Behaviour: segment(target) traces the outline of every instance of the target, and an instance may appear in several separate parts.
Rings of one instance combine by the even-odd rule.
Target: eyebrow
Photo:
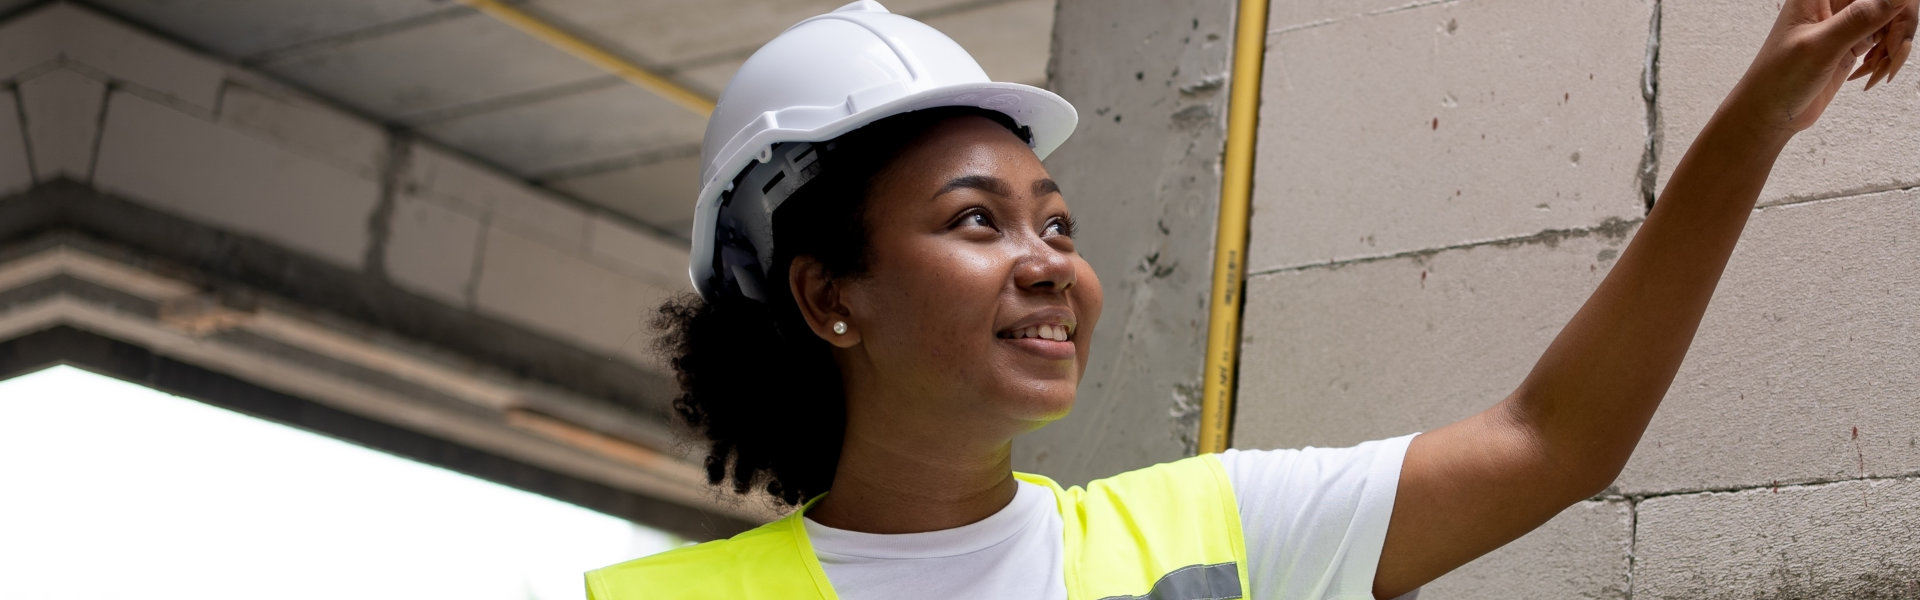
[[[951,179],[942,186],[932,197],[936,198],[949,192],[961,189],[974,189],[1005,197],[1011,195],[1011,191],[1005,182],[997,178],[985,175],[965,175]]]
[[[1006,197],[1012,194],[1011,188],[1001,179],[986,175],[966,175],[952,178],[931,196],[936,198],[949,192],[960,189],[974,189]],[[1035,198],[1059,193],[1060,189],[1056,182],[1050,178],[1035,181],[1032,185],[1031,192]]]

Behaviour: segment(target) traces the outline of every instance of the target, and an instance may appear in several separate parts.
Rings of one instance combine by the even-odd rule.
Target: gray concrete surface
[[[1644,211],[1637,171],[1645,136],[1646,108],[1639,91],[1653,2],[1626,0],[1582,3],[1578,9],[1551,3],[1494,0],[1440,3],[1276,32],[1269,39],[1256,166],[1255,208],[1248,260],[1250,273],[1526,235],[1543,230],[1594,226],[1609,219],[1630,219]]]
[[[34,181],[23,126],[18,118],[5,118],[7,114],[19,115],[19,105],[16,93],[2,93],[0,97],[0,195],[12,194],[32,186]]]
[[[1686,362],[1619,483],[1625,493],[1642,494],[1709,489],[1750,488],[1769,485],[1920,473],[1920,356],[1920,237],[1920,191],[1909,190],[1769,207],[1756,211],[1721,283]]]
[[[1557,598],[1616,599],[1630,598],[1628,568],[1633,557],[1631,543],[1634,520],[1629,502],[1618,499],[1577,503],[1531,533],[1471,563],[1420,590],[1420,600],[1533,600]]]
[[[1920,529],[1912,525],[1920,519],[1920,479],[1845,482],[1649,498],[1639,504],[1633,595],[1641,599],[1788,600],[1840,598],[1886,600],[1920,597]]]
[[[91,176],[94,149],[91,142],[96,138],[101,121],[101,110],[107,94],[105,82],[67,68],[53,68],[20,82],[18,88],[26,123],[27,143],[34,153],[33,162],[36,181],[63,177],[84,180]]]
[[[1082,118],[1074,137],[1048,160],[1048,169],[1061,186],[1083,233],[1075,244],[1101,277],[1106,305],[1093,339],[1092,356],[1072,415],[1015,442],[1015,465],[1074,484],[1192,453],[1202,362],[1227,94],[1224,84],[1229,68],[1232,3],[1224,0],[1182,2],[1067,0],[1060,3],[1055,22],[1052,86],[1077,107]]]
[[[1797,136],[1783,152],[1760,201],[1763,205],[1920,186],[1920,98],[1920,85],[1903,72],[1900,80],[1861,94],[1865,79],[1848,84],[1814,128]],[[1659,178],[1663,185],[1689,144],[1725,94],[1735,85],[1778,12],[1773,4],[1722,0],[1663,0],[1664,28],[1661,51],[1661,90],[1658,103],[1664,136]]]
[[[1410,2],[1275,2],[1268,50],[1253,243],[1234,445],[1241,446],[1341,445],[1440,426],[1489,406],[1510,392],[1618,256],[1650,200],[1757,48],[1779,5],[1721,0],[1613,0],[1550,6],[1502,0]],[[1669,395],[1619,481],[1594,503],[1627,513],[1627,527],[1568,516],[1432,584],[1423,598],[1920,598],[1914,561],[1912,486],[1920,479],[1920,334],[1920,264],[1912,235],[1920,210],[1919,95],[1908,81],[1863,94],[1851,84],[1814,129],[1799,136],[1783,154]]]
[[[1636,226],[1619,224],[1607,228],[1548,234],[1524,241],[1445,250],[1428,255],[1298,269],[1256,276],[1248,281],[1234,445],[1240,447],[1340,446],[1434,428],[1481,411],[1512,393],[1554,336],[1606,274]]]

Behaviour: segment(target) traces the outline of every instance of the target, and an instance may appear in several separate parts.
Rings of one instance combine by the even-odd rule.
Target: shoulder
[[[804,542],[791,531],[797,525],[790,516],[729,538],[676,549],[590,571],[585,575],[590,600],[627,600],[632,599],[802,597],[790,595],[763,596],[761,592],[790,587],[811,590],[816,586],[812,574],[801,557]],[[755,581],[753,593],[740,587],[746,581]],[[754,572],[752,578],[742,576],[749,571]]]

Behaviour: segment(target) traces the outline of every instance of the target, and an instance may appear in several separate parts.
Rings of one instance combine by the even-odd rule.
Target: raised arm
[[[1872,84],[1895,74],[1912,49],[1919,0],[1789,0],[1750,68],[1686,152],[1641,228],[1600,286],[1555,339],[1516,392],[1484,412],[1417,437],[1408,450],[1373,591],[1378,598],[1396,597],[1532,530],[1568,506],[1601,491],[1618,476],[1679,367],[1773,163],[1792,135],[1811,126],[1840,88],[1861,55]]]

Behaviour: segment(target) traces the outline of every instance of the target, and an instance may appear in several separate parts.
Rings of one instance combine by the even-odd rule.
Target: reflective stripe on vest
[[[1069,600],[1224,600],[1242,598],[1246,589],[1245,550],[1238,510],[1227,475],[1215,455],[1204,455],[1153,466],[1066,489],[1044,477],[1016,472],[1017,478],[1052,490],[1062,523],[1064,578]],[[587,572],[590,600],[726,598],[748,600],[838,600],[816,558],[800,516],[818,497],[791,515],[726,540],[713,541]]]

